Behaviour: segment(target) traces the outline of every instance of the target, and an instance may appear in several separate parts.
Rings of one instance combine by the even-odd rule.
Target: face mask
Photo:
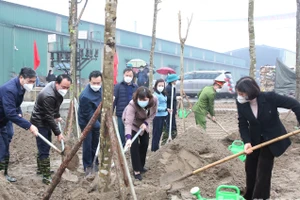
[[[217,89],[216,90],[217,93],[221,92],[221,88],[219,88]]]
[[[59,89],[58,91],[60,95],[61,93],[62,98],[63,97],[67,94],[68,90],[66,89]]]
[[[26,91],[28,92],[32,91],[33,87],[33,84],[24,84],[23,86]]]
[[[90,88],[95,92],[99,91],[101,87],[101,85],[90,85]]]
[[[164,90],[164,87],[157,87],[157,89],[160,93],[161,92]]]
[[[243,104],[248,102],[250,101],[246,99],[246,98],[239,95],[237,97],[237,101],[241,104]]]
[[[130,83],[131,82],[133,78],[131,77],[126,76],[125,75],[124,80],[126,83]]]
[[[148,104],[149,101],[142,101],[138,100],[138,105],[143,108],[145,108]]]

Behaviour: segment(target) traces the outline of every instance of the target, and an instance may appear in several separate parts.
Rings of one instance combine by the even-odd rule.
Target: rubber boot
[[[39,158],[39,154],[37,153],[36,159],[37,163],[37,170],[36,174],[39,175],[41,175],[42,174],[41,169],[41,162]]]
[[[11,182],[15,182],[18,181],[14,178],[9,176],[8,173],[9,158],[9,156],[5,157],[5,159],[4,172],[5,178],[6,176],[7,181]]]
[[[41,162],[39,158],[39,154],[37,153],[36,159],[37,163],[37,170],[36,174],[38,175],[42,175],[42,173],[41,170],[42,172],[41,167]],[[49,173],[54,174],[54,171],[52,170],[49,171],[51,172]]]
[[[45,158],[47,159],[40,160],[41,168],[41,172],[43,176],[43,183],[47,185],[49,185],[52,181],[50,169],[50,158]]]

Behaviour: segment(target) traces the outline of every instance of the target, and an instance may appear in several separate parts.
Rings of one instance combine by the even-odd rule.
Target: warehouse
[[[68,30],[68,17],[46,11],[7,2],[0,1],[0,85],[17,74],[22,66],[33,66],[33,44],[36,40],[40,59],[40,65],[37,71],[39,77],[45,77],[49,69],[56,66],[61,63],[51,63],[51,51],[64,50],[69,51]],[[224,54],[190,46],[185,47],[184,58],[185,72],[197,70],[226,70],[231,72],[235,80],[245,75],[248,75],[249,68],[247,62],[243,59]],[[131,32],[117,29],[116,33],[117,51],[119,61],[118,80],[122,80],[122,75],[121,71],[126,67],[126,63],[131,59],[136,58],[142,59],[148,62],[151,45],[151,37]],[[83,39],[79,41],[80,46],[83,50],[83,54],[91,53],[92,60],[86,62],[81,74],[81,78],[87,78],[88,74],[91,70],[100,69],[103,62],[102,58],[103,36],[104,25],[92,23],[82,20],[79,26],[79,31],[87,36],[89,40]],[[157,39],[154,60],[154,65],[158,68],[164,66],[168,66],[180,73],[180,46],[178,43]],[[49,35],[56,35],[56,41],[49,43]],[[86,53],[88,48],[93,50]],[[156,79],[161,75],[155,74]],[[61,73],[61,71],[57,71],[54,73]]]

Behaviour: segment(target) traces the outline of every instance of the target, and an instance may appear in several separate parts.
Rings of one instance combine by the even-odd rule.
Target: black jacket
[[[257,98],[258,106],[258,115],[256,119],[250,107],[250,103],[241,104],[237,102],[237,106],[239,118],[238,117],[239,125],[239,129],[242,139],[245,143],[249,143],[253,146],[266,141],[273,139],[282,135],[286,134],[287,132],[280,120],[277,108],[281,107],[282,108],[292,109],[296,116],[298,121],[300,121],[300,104],[295,99],[277,94],[273,92],[267,92],[265,93],[261,92]],[[277,157],[284,153],[291,143],[289,138],[279,141],[268,146],[273,155]]]
[[[57,91],[55,86],[55,82],[50,82],[50,83],[46,85],[46,86],[39,94],[36,100],[35,104],[30,121],[34,125],[38,127],[41,127],[50,128],[56,136],[60,134],[61,132],[59,129],[58,125],[56,124],[55,119],[60,117],[59,110],[60,106],[63,101],[63,97]]]
[[[114,94],[115,98],[113,106],[116,110],[116,116],[121,117],[125,108],[129,103],[132,99],[134,92],[137,90],[138,86],[134,83],[133,83],[129,85],[126,82],[122,81],[122,82],[115,85],[114,90]]]

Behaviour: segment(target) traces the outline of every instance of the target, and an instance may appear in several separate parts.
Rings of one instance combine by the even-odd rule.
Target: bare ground
[[[195,126],[194,117],[192,113],[185,120],[186,131],[183,131],[183,125],[182,120],[177,119],[177,123],[179,135],[175,140],[168,144],[161,147],[159,151],[153,153],[149,151],[147,158],[146,166],[150,169],[143,177],[143,181],[134,181],[135,188],[139,199],[193,199],[189,191],[192,187],[196,186],[200,187],[201,193],[204,197],[214,197],[215,189],[222,184],[228,184],[237,185],[243,192],[245,184],[244,165],[240,160],[236,159],[212,168],[183,180],[178,182],[172,182],[177,178],[196,169],[232,154],[227,148],[234,140],[239,138],[236,112],[225,110],[217,111],[217,119],[231,135],[229,136],[218,126],[214,122],[208,121],[206,134]],[[9,173],[19,180],[15,183],[9,183],[0,175],[0,199],[8,200],[31,199],[41,199],[48,186],[42,184],[42,178],[36,174],[36,144],[34,136],[28,132],[15,126],[15,134],[10,148],[11,158]],[[292,138],[293,143],[286,153],[275,161],[272,183],[272,198],[296,199],[299,195],[298,189],[300,185],[299,181],[300,171],[298,163],[300,146],[300,139],[297,135]],[[79,178],[77,182],[71,182],[63,179],[54,192],[51,199],[57,200],[68,199],[119,199],[116,184],[111,188],[112,192],[100,194],[96,191],[91,192],[91,183],[85,180],[81,163],[77,171],[71,173]],[[290,114],[286,120],[283,120],[288,132],[295,130],[296,122],[294,114]],[[51,150],[51,168],[55,171],[61,163],[61,156]],[[225,104],[225,108],[234,108],[234,105]],[[115,173],[113,169],[112,174],[112,179],[115,180]],[[58,147],[60,146],[53,137],[53,140]],[[81,150],[78,153],[81,161]],[[287,114],[282,114],[282,119]]]

